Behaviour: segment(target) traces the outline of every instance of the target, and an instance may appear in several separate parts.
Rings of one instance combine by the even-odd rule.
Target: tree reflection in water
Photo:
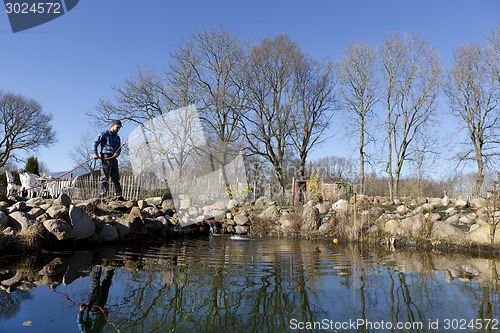
[[[104,325],[103,331],[113,332],[117,327],[122,332],[186,331],[221,332],[266,332],[289,331],[292,318],[300,322],[317,322],[326,319],[335,322],[362,319],[374,322],[421,322],[427,325],[428,321],[447,318],[486,319],[498,318],[500,312],[498,275],[499,259],[430,253],[394,252],[379,248],[365,248],[354,245],[336,245],[318,242],[278,239],[259,239],[251,241],[236,241],[222,237],[190,239],[186,238],[149,246],[121,248],[107,254],[105,250],[59,258],[46,258],[43,267],[36,267],[31,274],[15,274],[27,268],[14,266],[0,283],[17,281],[21,285],[47,284],[56,285],[65,282],[72,298],[82,299],[82,291],[90,294],[88,304],[96,304],[110,312],[109,319],[116,326]],[[101,321],[85,321],[82,314],[82,330],[99,331],[105,322]],[[2,313],[12,313],[19,309],[20,299],[15,303],[2,298]],[[374,332],[371,328],[359,327],[357,331]],[[425,326],[408,331],[430,331]],[[21,299],[18,289],[13,295]],[[83,285],[72,281],[84,281]]]

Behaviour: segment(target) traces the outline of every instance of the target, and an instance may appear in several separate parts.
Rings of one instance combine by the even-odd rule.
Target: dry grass
[[[357,212],[353,210],[349,210],[344,212],[337,212],[332,218],[330,224],[334,227],[334,231],[339,235],[353,241],[359,240],[365,231],[366,231],[370,224],[369,217],[366,215],[362,215]]]

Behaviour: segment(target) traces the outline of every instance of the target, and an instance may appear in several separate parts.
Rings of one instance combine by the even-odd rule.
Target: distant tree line
[[[195,104],[209,141],[239,148],[245,155],[249,183],[277,184],[283,195],[292,177],[306,179],[315,167],[323,166],[325,180],[359,183],[362,193],[373,191],[374,174],[385,182],[385,189],[392,198],[409,192],[401,178],[405,167],[423,192],[425,172],[431,161],[444,152],[450,151],[450,142],[439,145],[437,133],[442,126],[443,107],[437,104],[438,97],[444,96],[449,105],[449,113],[460,125],[467,139],[460,143],[464,149],[455,157],[459,163],[473,161],[477,167],[475,186],[478,190],[483,185],[487,168],[493,165],[499,153],[500,52],[499,47],[500,28],[493,28],[484,44],[472,43],[458,47],[454,53],[454,63],[448,71],[444,70],[438,53],[419,36],[405,33],[388,33],[377,47],[363,41],[351,43],[337,62],[315,59],[303,51],[297,43],[285,34],[250,44],[217,25],[209,30],[196,32],[170,53],[170,60],[163,72],[148,66],[141,67],[120,85],[114,87],[117,96],[101,99],[88,115],[103,126],[116,118],[138,125],[177,108]],[[310,151],[329,138],[325,134],[333,120],[345,122],[346,134],[357,141],[355,150],[359,164],[355,167],[353,162],[331,157],[309,162]],[[367,165],[373,171],[365,172]],[[345,168],[337,169],[342,163]],[[462,136],[456,135],[452,141]]]

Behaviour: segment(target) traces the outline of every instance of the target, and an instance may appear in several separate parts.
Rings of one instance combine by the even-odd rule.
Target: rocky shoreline
[[[490,220],[500,221],[500,211],[492,209],[484,198],[470,201],[441,198],[429,198],[419,205],[411,201],[388,202],[387,198],[359,196],[348,201],[344,200],[314,204],[310,202],[302,207],[281,207],[265,196],[252,203],[232,200],[202,207],[192,206],[188,198],[181,197],[177,199],[153,197],[137,201],[109,201],[103,202],[99,200],[73,201],[65,193],[55,199],[12,197],[0,196],[0,253],[10,254],[67,248],[77,249],[85,244],[98,244],[146,239],[158,239],[190,234],[220,233],[266,237],[321,238],[331,241],[333,237],[348,241],[365,241],[391,247],[413,247],[425,249],[452,249],[456,251],[472,251],[494,253],[500,253],[500,228],[497,223],[495,244],[490,246]]]

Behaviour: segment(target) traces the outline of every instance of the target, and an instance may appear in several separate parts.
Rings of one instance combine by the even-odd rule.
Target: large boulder
[[[265,210],[261,213],[259,215],[260,218],[262,218],[274,220],[278,220],[280,215],[278,208],[277,209],[276,205],[271,205]]]
[[[384,209],[380,207],[376,206],[377,207],[371,207],[369,211],[370,215],[375,218],[377,219],[384,214]]]
[[[262,208],[267,206],[267,203],[271,201],[270,198],[264,196],[259,198],[255,201],[254,206],[256,208]]]
[[[44,214],[45,212],[44,210],[38,207],[31,207],[31,208],[25,211],[25,212],[29,217],[29,218],[34,220],[35,219],[40,216]]]
[[[34,222],[34,221],[29,219],[29,217],[26,213],[19,211],[17,211],[10,214],[9,213],[8,220],[8,226],[17,231],[23,231],[30,227]]]
[[[419,234],[421,231],[423,226],[423,222],[424,218],[423,215],[413,215],[415,216],[408,217],[404,219],[399,223],[399,227],[409,235],[412,236]]]
[[[487,207],[487,200],[483,198],[473,198],[470,203],[474,206],[478,208]]]
[[[60,205],[56,204],[47,209],[46,213],[53,219],[58,219],[63,218],[67,215],[69,211],[67,206],[63,205]]]
[[[75,239],[84,239],[89,237],[94,234],[95,230],[95,225],[91,218],[84,211],[79,208],[72,205],[69,210],[69,214],[74,233]]]
[[[437,221],[433,224],[431,231],[431,236],[434,237],[441,238],[445,238],[456,237],[454,238],[462,237],[466,234],[461,230],[445,222]]]
[[[238,225],[234,227],[234,229],[236,234],[247,234],[248,232],[248,227],[246,226],[240,226]]]
[[[234,220],[237,225],[242,225],[240,226],[247,225],[249,222],[249,218],[247,216],[241,215],[236,215],[234,218]]]
[[[45,200],[43,198],[39,197],[34,197],[36,198],[32,198],[27,201],[26,200],[26,205],[34,207],[35,206],[39,206],[45,203]]]
[[[467,200],[463,199],[457,199],[455,202],[455,207],[465,208],[468,207],[469,203]]]
[[[126,220],[120,220],[120,219],[115,221],[114,226],[120,236],[125,236],[129,234],[130,232],[130,222],[129,222]]]
[[[113,226],[109,224],[104,224],[100,232],[101,237],[103,241],[114,241],[118,239],[119,235],[117,229]]]
[[[477,228],[469,233],[469,239],[475,242],[483,244],[490,244],[490,235],[491,225],[487,224]],[[496,227],[495,233],[494,244],[500,244],[500,227]]]
[[[457,215],[453,215],[446,219],[445,222],[449,224],[458,224],[460,219],[460,217],[457,213]]]
[[[8,217],[4,212],[0,211],[0,230],[6,227],[7,227],[8,223]]]
[[[315,207],[307,205],[304,209],[303,213],[302,214],[302,219],[303,221],[301,229],[305,231],[314,231],[318,230],[321,224],[321,218],[319,212],[319,210]]]
[[[74,233],[71,225],[67,222],[61,219],[51,219],[43,222],[43,225],[48,232],[53,235],[59,240],[66,240],[74,238]]]
[[[408,213],[409,209],[404,205],[401,205],[397,207],[396,212],[399,214],[404,214]]]
[[[158,217],[164,214],[163,213],[163,212],[159,210],[156,206],[146,206],[142,211],[147,214],[153,217]]]
[[[57,205],[62,205],[69,208],[72,202],[70,197],[67,194],[63,193],[57,197],[54,202]]]
[[[346,200],[340,199],[332,205],[332,209],[338,212],[343,212],[348,210],[350,206],[350,205]]]
[[[148,232],[146,227],[140,210],[139,207],[133,207],[129,214],[128,219],[130,229],[130,233],[135,234],[147,234]]]

